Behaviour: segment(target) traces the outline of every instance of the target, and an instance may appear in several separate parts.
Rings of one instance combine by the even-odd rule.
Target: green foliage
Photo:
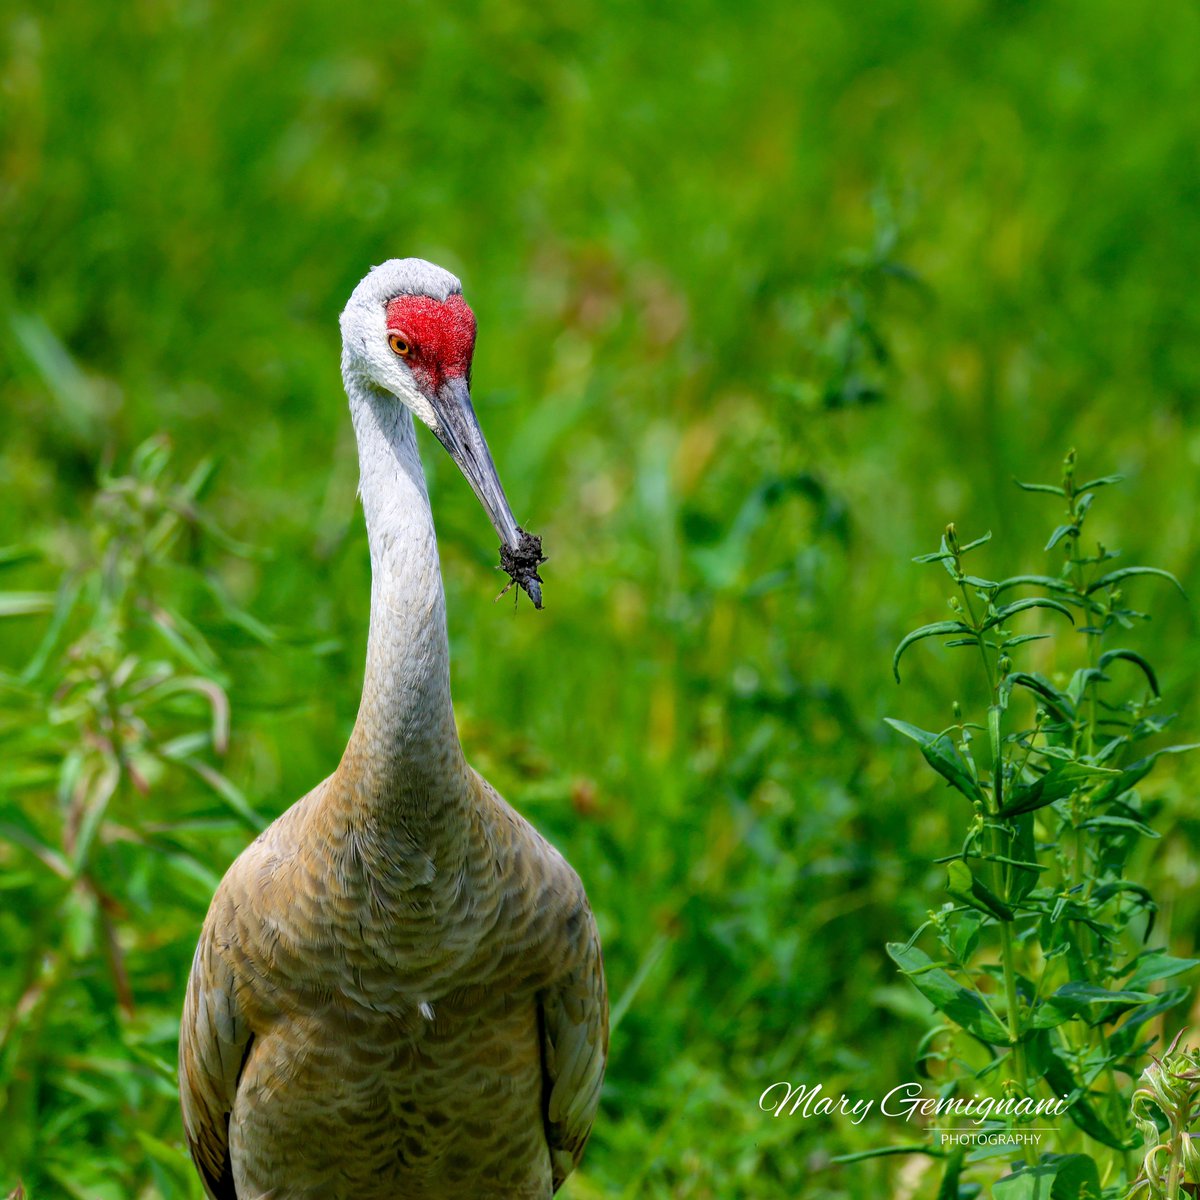
[[[218,882],[203,846],[209,836],[257,831],[264,822],[212,760],[226,751],[229,735],[228,683],[212,644],[189,615],[215,606],[225,619],[246,623],[202,560],[206,543],[230,544],[205,517],[198,500],[213,470],[204,462],[181,483],[171,479],[167,446],[157,438],[135,450],[127,473],[103,476],[84,540],[59,550],[60,585],[43,635],[18,673],[0,679],[0,833],[14,852],[5,881],[4,943],[12,956],[17,993],[0,1034],[0,1161],[33,1164],[30,1182],[71,1195],[197,1194],[176,1142],[173,1010],[135,998],[171,994],[190,953],[188,924]],[[82,1160],[65,1131],[118,1132],[133,1111],[142,1116],[133,1138],[112,1138],[110,1157]]]
[[[1157,712],[1160,696],[1156,672],[1141,654],[1106,641],[1147,617],[1125,599],[1126,582],[1145,575],[1176,581],[1168,571],[1142,566],[1107,568],[1120,554],[1097,543],[1093,554],[1083,550],[1083,528],[1098,489],[1119,481],[1116,475],[1078,484],[1073,450],[1065,461],[1061,486],[1021,484],[1022,489],[1059,496],[1066,505],[1066,522],[1057,527],[1045,550],[1061,545],[1066,556],[1059,574],[988,580],[968,572],[963,560],[988,542],[991,534],[963,545],[950,524],[938,550],[915,561],[942,564],[957,590],[948,603],[959,619],[922,627],[900,640],[892,665],[916,641],[931,637],[979,653],[989,701],[982,723],[961,720],[937,735],[895,719],[888,724],[917,743],[930,766],[972,805],[961,851],[947,862],[947,901],[906,944],[887,947],[895,963],[947,1022],[921,1043],[924,1054],[939,1047],[946,1091],[968,1093],[1005,1075],[1017,1097],[1067,1098],[1067,1114],[1083,1136],[1077,1153],[1032,1156],[994,1187],[996,1197],[1087,1196],[1118,1195],[1132,1182],[1128,1152],[1137,1145],[1127,1086],[1154,1038],[1147,1023],[1188,999],[1189,987],[1147,990],[1200,964],[1149,944],[1158,908],[1150,889],[1125,875],[1140,838],[1158,838],[1140,788],[1159,756],[1195,748],[1176,744],[1145,754],[1140,747],[1174,720]],[[1017,668],[1017,660],[1039,653],[1042,637],[1016,631],[1038,609],[1065,616],[1084,637],[1074,670],[1058,655],[1049,674]],[[1042,1117],[1030,1113],[999,1126],[1014,1134]],[[1132,683],[1108,673],[1113,664],[1136,666]],[[999,603],[998,597],[1017,589],[1047,593]],[[935,960],[915,945],[923,934],[939,951]]]
[[[804,1195],[819,1200],[936,1195],[943,1156],[831,1161],[907,1135],[882,1121],[774,1119],[755,1107],[764,1086],[784,1077],[875,1097],[905,1078],[930,1005],[897,976],[880,931],[913,930],[946,877],[926,847],[950,847],[971,804],[880,723],[894,703],[887,657],[917,610],[941,619],[939,572],[912,572],[906,556],[957,511],[992,529],[1005,578],[1047,570],[1027,529],[1045,497],[1013,491],[1011,477],[1046,478],[1060,446],[1078,444],[1128,477],[1127,561],[1166,564],[1198,594],[1199,223],[1200,17],[1187,1],[1006,3],[699,1],[676,9],[624,3],[263,3],[232,8],[191,0],[112,5],[11,0],[0,17],[0,541],[0,586],[0,669],[19,677],[48,630],[63,577],[97,560],[88,526],[103,467],[166,430],[181,478],[204,458],[221,464],[201,506],[222,528],[270,553],[246,558],[185,521],[154,594],[205,640],[231,709],[228,752],[204,748],[110,800],[87,860],[103,890],[140,896],[112,915],[136,1007],[124,1018],[102,946],[64,982],[53,1023],[22,1041],[21,1107],[0,1112],[0,1195],[19,1174],[41,1200],[69,1193],[38,1162],[71,1166],[78,1195],[178,1199],[194,1185],[153,1168],[181,1142],[169,1069],[186,972],[211,889],[251,831],[197,767],[219,770],[269,820],[336,764],[358,705],[369,587],[352,440],[339,383],[337,313],[370,262],[414,252],[457,269],[479,318],[475,403],[518,517],[546,539],[546,612],[496,605],[495,541],[469,490],[429,438],[424,443],[447,587],[455,700],[467,755],[580,869],[600,921],[618,1023],[602,1113],[571,1196],[701,1200]],[[1196,757],[1155,755],[1142,792],[1158,840],[1137,836],[1128,877],[1155,876],[1155,945],[1196,958]],[[66,937],[48,913],[65,884],[23,844],[0,837],[0,1028],[18,1012],[35,943]],[[1169,603],[1112,642],[1144,657],[1194,730],[1200,650],[1186,605]],[[977,658],[924,640],[903,658],[906,722],[939,731],[948,692],[987,707]],[[29,769],[29,786],[0,800],[55,835],[58,731],[25,708],[4,776]],[[213,736],[209,699],[184,691],[152,713],[154,739]],[[1041,641],[1018,660],[1048,691],[1014,683],[1014,706],[1066,694]],[[134,653],[206,679],[139,616]],[[170,851],[103,841],[113,815]],[[1074,637],[1061,613],[1033,610],[1019,627]],[[63,1067],[59,1046],[88,1047],[89,1070]],[[1101,669],[1131,687],[1142,668],[1125,658]],[[277,633],[269,644],[207,586]]]

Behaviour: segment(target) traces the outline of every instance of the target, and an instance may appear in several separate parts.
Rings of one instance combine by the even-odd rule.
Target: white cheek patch
[[[439,424],[435,410],[423,393],[417,386],[410,372],[405,368],[395,365],[391,373],[394,379],[387,386],[410,410],[419,419],[432,430],[437,430]]]

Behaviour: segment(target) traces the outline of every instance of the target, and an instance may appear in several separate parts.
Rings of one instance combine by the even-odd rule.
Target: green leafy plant
[[[1150,823],[1156,807],[1140,789],[1160,758],[1192,747],[1177,745],[1144,748],[1168,726],[1155,670],[1142,654],[1117,640],[1148,618],[1125,598],[1129,586],[1147,576],[1175,580],[1159,567],[1115,565],[1118,554],[1101,544],[1085,549],[1083,530],[1097,494],[1120,478],[1108,476],[1077,482],[1073,451],[1058,484],[1019,484],[1061,500],[1066,512],[1044,549],[1064,555],[1060,571],[992,580],[971,567],[991,535],[963,543],[950,525],[938,550],[915,561],[942,566],[952,581],[951,618],[924,625],[902,639],[892,660],[897,680],[902,657],[917,643],[931,638],[976,655],[986,682],[987,707],[977,720],[965,719],[956,703],[954,724],[936,733],[896,719],[888,724],[917,743],[926,761],[961,798],[965,834],[959,851],[944,858],[948,899],[906,942],[887,946],[893,961],[944,1018],[921,1043],[919,1067],[949,1097],[989,1089],[1009,1096],[1064,1099],[1068,1107],[1054,1138],[1071,1154],[1027,1153],[995,1188],[997,1198],[1119,1196],[1131,1180],[1138,1135],[1129,1107],[1132,1081],[1156,1036],[1155,1022],[1190,994],[1177,980],[1199,960],[1175,957],[1153,940],[1157,907],[1150,888],[1126,874],[1139,844],[1159,836]],[[1025,623],[1038,617],[1075,631],[1075,653],[1054,657],[1042,643],[1051,634]],[[948,1160],[941,1195],[959,1196],[962,1155]],[[1046,1119],[1019,1113],[991,1126],[1013,1132]],[[968,1155],[968,1164],[996,1150]]]
[[[178,1144],[174,1066],[177,994],[190,950],[164,931],[187,927],[178,914],[201,910],[218,879],[204,861],[202,841],[232,830],[240,839],[263,822],[216,764],[230,737],[225,672],[208,636],[184,613],[208,610],[214,626],[262,639],[271,635],[235,606],[203,561],[206,546],[239,550],[205,516],[198,502],[213,466],[203,462],[183,482],[172,478],[166,441],[152,438],[134,452],[128,471],[103,475],[86,535],[77,527],[43,554],[13,550],[2,557],[9,566],[45,557],[61,581],[57,592],[0,592],[0,615],[50,615],[22,670],[0,677],[0,849],[7,914],[0,917],[0,934],[17,971],[7,974],[0,1045],[0,1163],[32,1165],[31,1193],[107,1197],[194,1195],[197,1187]],[[122,1149],[87,1163],[60,1146],[67,1130]],[[136,1132],[121,1135],[132,1113],[140,1115]]]

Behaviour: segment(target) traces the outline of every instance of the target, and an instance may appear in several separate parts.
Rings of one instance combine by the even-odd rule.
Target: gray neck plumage
[[[341,768],[369,801],[435,809],[448,782],[461,778],[464,768],[451,705],[445,602],[434,527],[411,414],[400,401],[349,372],[345,380],[360,458],[360,492],[366,520],[372,568],[370,619],[365,675],[359,713]]]

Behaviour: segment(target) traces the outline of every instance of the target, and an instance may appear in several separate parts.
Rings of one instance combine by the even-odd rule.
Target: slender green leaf
[[[32,684],[40,675],[63,634],[80,598],[82,585],[78,579],[69,577],[63,581],[56,596],[54,613],[38,646],[21,673],[20,679],[23,684]]]
[[[843,1155],[834,1156],[828,1161],[839,1164],[850,1164],[875,1158],[915,1154],[919,1154],[934,1158],[947,1158],[947,1153],[931,1146],[926,1142],[897,1144],[893,1146],[879,1147]]]
[[[1009,1045],[1008,1031],[992,1013],[978,994],[959,985],[949,974],[917,947],[889,942],[886,947],[888,953],[914,985],[937,1009],[980,1040],[993,1045]]]
[[[91,846],[120,780],[120,766],[115,760],[109,760],[104,765],[104,769],[89,779],[83,814],[71,859],[73,872],[78,876],[86,865]]]
[[[1114,1132],[1098,1114],[1086,1098],[1086,1091],[1080,1086],[1068,1064],[1055,1046],[1047,1044],[1044,1049],[1043,1074],[1052,1092],[1057,1096],[1067,1095],[1069,1099],[1067,1114],[1076,1125],[1086,1134],[1102,1144],[1117,1150],[1133,1149],[1134,1142],[1123,1139],[1118,1133]]]
[[[1077,491],[1082,492],[1092,491],[1101,487],[1107,486],[1119,483],[1124,480],[1124,476],[1117,474],[1112,474],[1105,476],[1096,478],[1078,486]]]
[[[242,819],[248,827],[259,833],[268,824],[257,811],[252,807],[242,791],[230,780],[210,765],[192,757],[178,748],[183,739],[177,739],[174,744],[159,746],[159,753],[165,759],[176,762],[192,771],[209,785],[233,813]],[[206,742],[208,735],[200,735]]]
[[[263,645],[270,646],[276,644],[280,639],[275,631],[234,603],[224,586],[216,577],[208,576],[205,580],[208,589],[218,604],[225,618]]]
[[[1105,830],[1117,832],[1131,832],[1154,840],[1162,837],[1159,833],[1143,822],[1131,818],[1110,814],[1099,814],[1089,818],[1083,822],[1081,827],[1090,830]]]
[[[219,671],[216,657],[208,643],[192,623],[178,613],[155,607],[148,613],[151,624],[159,634],[193,671],[201,675],[213,675]]]
[[[1069,535],[1078,535],[1078,530],[1074,525],[1068,524],[1063,524],[1056,527],[1044,548],[1045,552],[1051,550],[1065,537]]]
[[[1165,992],[1155,998],[1155,1003],[1135,1008],[1122,1024],[1109,1035],[1109,1046],[1112,1053],[1120,1055],[1131,1054],[1135,1049],[1142,1027],[1162,1014],[1177,1006],[1191,996],[1193,990],[1188,987],[1179,987]]]
[[[964,903],[999,920],[1010,921],[1013,917],[1013,910],[991,891],[982,881],[975,877],[968,864],[959,858],[948,864],[946,889],[954,897]]]
[[[1071,611],[1065,604],[1047,597],[1030,597],[1015,601],[998,609],[985,622],[982,628],[986,631],[1004,622],[1012,616],[1024,611],[1039,608],[1050,609],[1065,615],[1073,625],[1074,617]]]
[[[1047,634],[1036,633],[1016,635],[1006,639],[1002,644],[1001,649],[1006,650],[1031,642],[1039,640],[1046,640],[1051,636]]]
[[[1045,1000],[1044,1004],[1058,1007],[1068,1014],[1082,1017],[1092,1024],[1108,1019],[1112,1012],[1152,1002],[1156,997],[1150,993],[1129,989],[1110,989],[1076,980],[1072,980],[1064,984]]]
[[[1020,686],[1033,692],[1041,698],[1052,713],[1061,719],[1069,721],[1073,719],[1075,712],[1074,705],[1068,695],[1057,688],[1047,679],[1040,674],[1027,672],[1012,672],[1001,682],[1001,696],[1006,696],[1013,686]]]
[[[1096,793],[1095,798],[1097,802],[1106,802],[1127,791],[1133,787],[1151,771],[1158,758],[1164,755],[1184,753],[1200,748],[1200,743],[1194,743],[1163,747],[1125,767],[1109,784]]]
[[[1103,653],[1098,660],[1098,666],[1102,671],[1111,662],[1120,660],[1130,662],[1137,666],[1145,675],[1152,692],[1156,697],[1161,695],[1156,674],[1151,666],[1143,656],[1131,650],[1119,648],[1114,648]]]
[[[945,733],[935,734],[905,722],[891,718],[884,718],[887,724],[902,734],[918,743],[927,762],[954,787],[973,801],[982,801],[984,794],[951,740]]]
[[[1127,578],[1135,576],[1155,576],[1166,579],[1173,583],[1182,594],[1186,595],[1184,588],[1177,578],[1170,572],[1159,568],[1144,566],[1130,566],[1111,572],[1092,582],[1086,590],[1089,595],[1105,587],[1113,585]]]
[[[47,868],[63,880],[71,880],[73,874],[69,864],[60,852],[45,844],[39,837],[23,828],[6,823],[0,825],[0,837],[5,839],[28,850]]]
[[[970,626],[960,621],[942,621],[923,626],[907,634],[898,645],[893,656],[893,671],[896,681],[900,683],[899,662],[905,650],[916,642],[925,638],[955,634],[970,634],[974,632]]]
[[[1133,968],[1126,985],[1131,991],[1144,990],[1148,984],[1164,979],[1171,978],[1200,966],[1200,959],[1175,957],[1161,950],[1149,950],[1142,953],[1132,963]]]
[[[1057,762],[1033,783],[1017,785],[1011,792],[1008,803],[1003,806],[998,815],[1008,817],[1030,812],[1121,774],[1113,769],[1068,760]]]
[[[999,582],[998,592],[1003,592],[1015,587],[1026,586],[1034,586],[1061,593],[1075,593],[1075,588],[1069,581],[1062,578],[1035,574],[1017,575]]]
[[[1083,698],[1087,688],[1091,683],[1104,681],[1108,678],[1098,668],[1088,668],[1076,669],[1067,688],[1067,692],[1077,709]]]

